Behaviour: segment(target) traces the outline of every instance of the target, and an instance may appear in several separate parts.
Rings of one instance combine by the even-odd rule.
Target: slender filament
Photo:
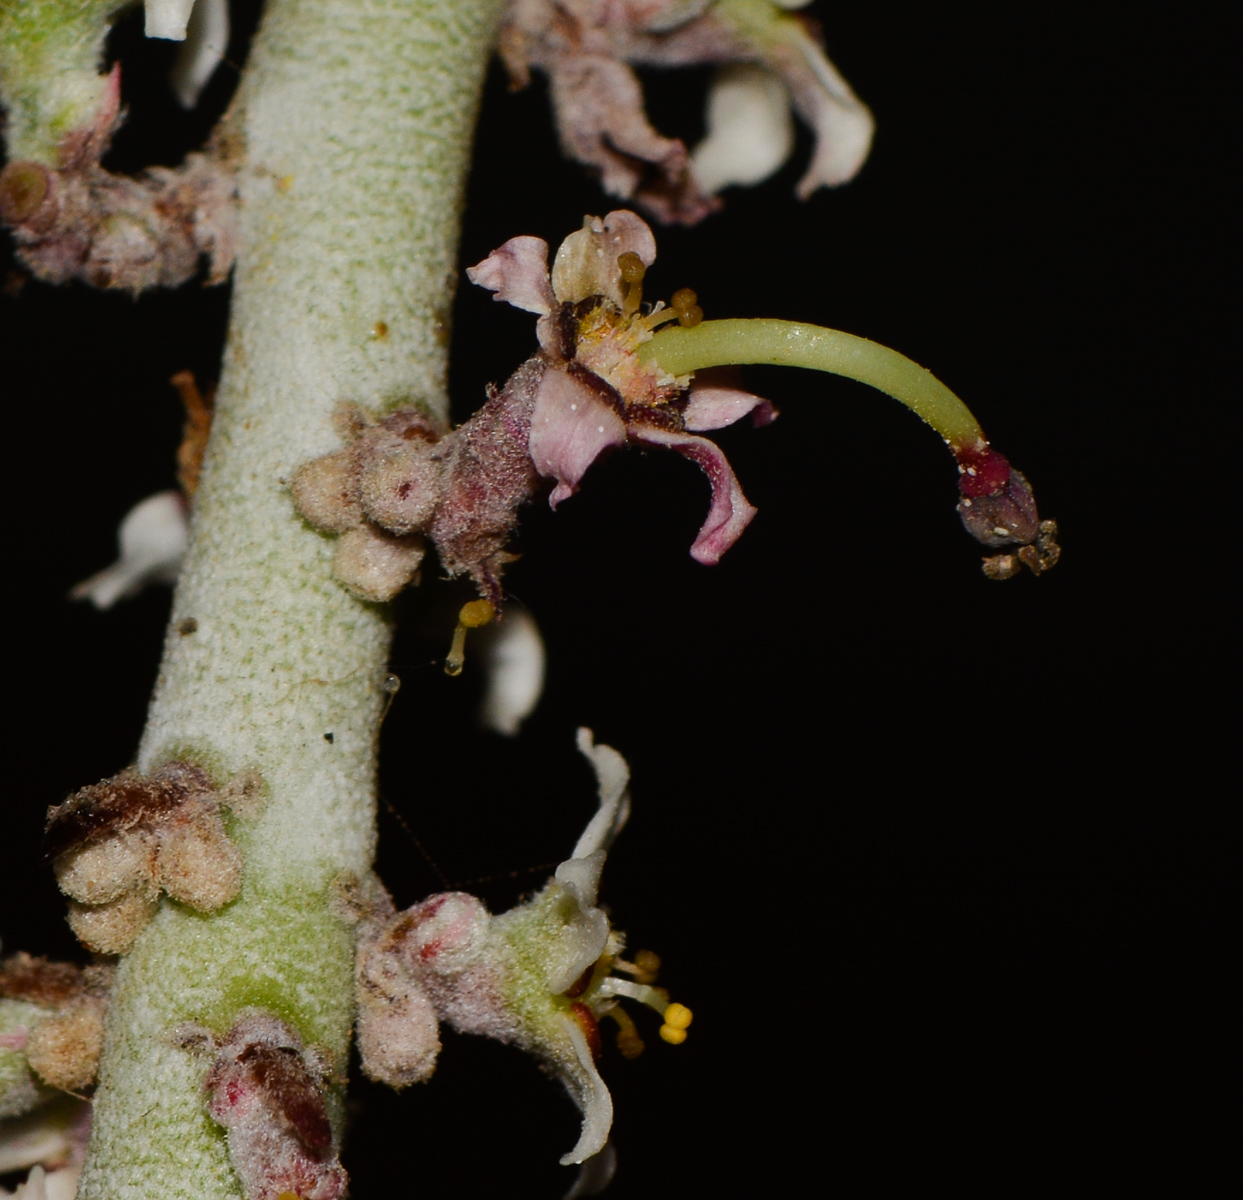
[[[954,451],[986,440],[977,421],[960,399],[928,371],[896,351],[863,338],[819,326],[774,319],[725,319],[704,321],[691,328],[675,325],[660,331],[638,349],[641,360],[654,361],[670,375],[682,375],[714,366],[753,364],[797,366],[841,375],[870,385],[902,402],[945,438]]]

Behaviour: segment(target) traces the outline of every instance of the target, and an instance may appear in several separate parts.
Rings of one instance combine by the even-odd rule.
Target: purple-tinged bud
[[[1017,543],[1025,545],[1034,541],[1040,532],[1040,521],[1031,487],[1023,474],[1012,468],[1004,456],[988,447],[986,443],[979,443],[956,452],[960,470],[960,500],[958,508],[964,526],[971,535],[986,546],[1001,546]]]

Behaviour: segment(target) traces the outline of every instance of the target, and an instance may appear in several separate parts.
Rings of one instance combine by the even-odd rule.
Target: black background
[[[703,477],[675,455],[628,453],[598,464],[571,503],[529,511],[509,589],[537,615],[551,656],[546,696],[519,740],[505,741],[474,726],[478,670],[451,681],[439,670],[459,593],[438,583],[402,600],[392,667],[404,683],[384,729],[382,787],[436,865],[382,812],[380,872],[403,905],[449,882],[472,887],[499,910],[539,884],[594,810],[594,786],[571,736],[584,723],[631,760],[635,815],[609,861],[603,897],[633,942],[661,952],[668,986],[697,1013],[690,1040],[625,1062],[609,1048],[603,1068],[616,1100],[617,1196],[1045,1194],[1054,1186],[1198,1190],[1221,1123],[1211,1099],[1217,1045],[1203,1035],[1219,988],[1210,947],[1225,893],[1215,866],[1217,804],[1232,791],[1224,704],[1236,688],[1216,610],[1235,556],[1224,416],[1238,389],[1225,366],[1223,229],[1213,214],[1226,181],[1211,30],[1123,24],[1115,6],[922,6],[817,4],[833,58],[879,119],[874,153],[855,183],[800,204],[791,193],[810,147],[804,131],[794,163],[696,228],[661,231],[649,294],[694,286],[709,317],[767,315],[831,324],[901,349],[959,391],[1061,525],[1065,559],[1052,575],[990,584],[954,512],[955,470],[936,437],[896,403],[855,383],[777,369],[750,369],[746,379],[783,409],[774,427],[719,435],[759,516],[717,569],[698,567],[686,553],[708,504]],[[112,559],[116,521],[136,500],[171,484],[181,413],[167,377],[185,366],[212,380],[225,333],[227,288],[127,297],[33,284],[0,300],[6,406],[7,686],[3,932],[6,948],[78,956],[36,848],[45,806],[130,761],[156,668],[169,595],[157,589],[104,614],[65,601],[67,587]],[[571,1176],[555,1160],[576,1138],[577,1116],[557,1088],[509,1048],[449,1035],[436,1079],[400,1098],[362,1084],[345,1158],[358,1195],[558,1197]],[[557,240],[611,202],[557,150],[542,82],[512,96],[494,69],[485,100],[460,261],[467,265],[518,232]],[[114,36],[132,116],[113,153],[118,168],[175,160],[211,126],[237,76],[226,64],[198,114],[181,115],[164,88],[171,47],[143,41],[132,18]],[[460,420],[533,349],[533,319],[464,284],[457,298],[453,397]],[[652,120],[665,132],[698,137],[707,72],[646,76]],[[240,11],[232,58],[241,62],[253,16]]]

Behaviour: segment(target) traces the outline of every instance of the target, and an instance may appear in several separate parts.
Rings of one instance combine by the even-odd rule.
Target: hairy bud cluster
[[[516,510],[530,498],[539,480],[528,451],[531,403],[545,364],[532,358],[464,425],[445,436],[418,410],[405,407],[374,421],[354,407],[342,410],[339,423],[350,443],[342,450],[304,464],[290,482],[295,504],[307,522],[338,537],[333,566],[336,579],[363,600],[386,602],[416,579],[430,538],[448,575],[470,574],[487,598],[500,607],[500,575],[510,557],[503,549],[517,523]]]
[[[82,942],[99,953],[124,954],[153,915],[161,892],[200,911],[214,911],[237,897],[242,881],[242,859],[225,829],[220,812],[222,799],[204,770],[187,762],[172,762],[146,777],[124,773],[83,789],[49,812],[44,854],[52,861],[62,891],[70,898],[69,923]]]
[[[208,282],[222,282],[229,273],[236,251],[235,213],[236,188],[230,156],[222,151],[191,154],[180,169],[153,168],[136,178],[110,174],[99,163],[120,120],[120,66],[114,68],[93,125],[69,133],[61,140],[57,169],[31,161],[11,161],[0,174],[0,218],[13,232],[20,259],[39,278],[56,284],[78,279],[98,287],[123,289],[136,294],[153,286],[177,286],[194,276],[203,257],[210,259]]]

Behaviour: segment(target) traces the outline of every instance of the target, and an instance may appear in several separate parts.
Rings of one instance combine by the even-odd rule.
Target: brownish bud
[[[82,943],[97,954],[118,955],[126,953],[154,915],[158,905],[158,893],[153,886],[126,893],[104,905],[90,906],[71,900],[67,919],[71,929]]]
[[[126,952],[156,910],[160,890],[200,911],[216,910],[236,897],[241,887],[243,866],[240,854],[229,838],[220,815],[220,800],[206,772],[192,764],[173,761],[147,777],[127,773],[83,789],[64,804],[50,810],[45,844],[63,892],[71,897],[69,923],[79,938],[97,953],[118,954]]]
[[[392,533],[407,534],[423,530],[429,523],[442,494],[442,466],[434,457],[435,450],[430,443],[419,440],[403,440],[392,444],[381,444],[375,448],[375,452],[364,457],[359,483],[359,493],[363,509],[369,518]]]
[[[55,860],[54,869],[62,893],[86,905],[99,905],[108,903],[143,884],[151,877],[156,849],[154,841],[141,830],[129,830],[112,837],[104,837],[81,846],[62,855]]]
[[[241,888],[243,868],[240,852],[229,839],[218,815],[212,814],[211,818],[186,823],[169,830],[160,840],[154,879],[157,885],[174,899],[201,911],[213,911],[235,899]]]
[[[374,602],[388,602],[414,579],[425,553],[424,541],[417,536],[400,537],[386,533],[370,525],[363,525],[343,533],[337,544],[333,562],[333,572],[338,581],[361,599]]]
[[[95,1077],[102,1048],[104,1031],[104,1007],[102,1002],[88,999],[71,1006],[67,1011],[39,1022],[30,1033],[25,1050],[27,1061],[32,1070],[48,1085],[75,1093],[88,1086]]]
[[[47,168],[33,162],[20,161],[9,163],[0,174],[0,219],[9,226],[21,226],[34,233],[46,232],[55,223],[56,209],[54,177]]]
[[[363,513],[357,497],[354,457],[349,450],[311,460],[298,469],[291,484],[294,502],[299,512],[309,523],[327,532],[344,533],[359,526],[363,520]]]

